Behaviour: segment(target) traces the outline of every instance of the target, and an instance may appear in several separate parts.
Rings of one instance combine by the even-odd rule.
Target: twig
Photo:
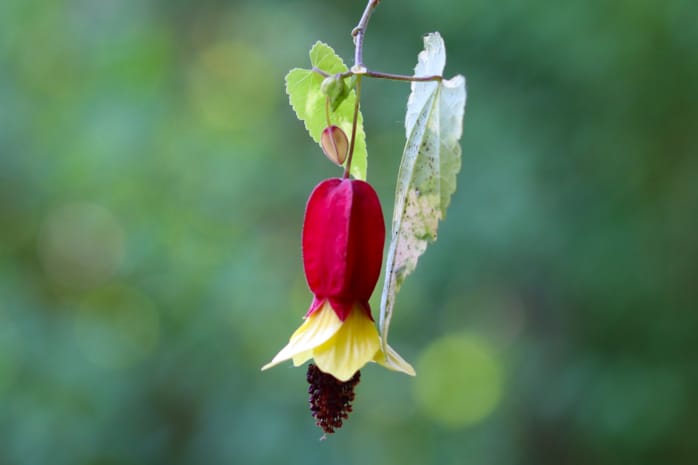
[[[369,0],[357,25],[352,31],[352,35],[354,39],[355,49],[354,65],[348,71],[335,75],[337,78],[342,79],[356,75],[364,75],[375,78],[411,82],[442,81],[443,77],[439,75],[425,76],[412,76],[372,71],[367,69],[363,62],[363,47],[365,34],[370,18],[381,0]],[[316,67],[312,67],[312,71],[326,78],[330,76],[330,74]]]
[[[354,64],[350,70],[338,75],[341,79],[354,75],[364,75],[376,78],[412,82],[442,81],[443,77],[439,75],[427,76],[411,76],[371,71],[367,69],[363,62],[363,47],[365,34],[370,19],[374,11],[380,2],[380,0],[369,0],[357,26],[351,31],[354,38],[355,50],[355,55]],[[326,72],[318,71],[321,74],[327,77]]]
[[[417,82],[438,81],[442,81],[443,79],[442,75],[420,76],[411,76],[388,73],[376,72],[367,70],[364,75],[375,78],[385,79],[401,81]]]
[[[352,36],[354,37],[355,51],[355,55],[354,66],[351,68],[354,74],[366,74],[366,69],[363,63],[363,43],[366,30],[371,16],[381,0],[369,0],[360,20],[356,27],[352,31]]]

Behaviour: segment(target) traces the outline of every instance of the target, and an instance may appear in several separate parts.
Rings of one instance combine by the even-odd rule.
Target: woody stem
[[[358,74],[365,72],[365,68],[363,64],[363,43],[366,30],[371,16],[381,0],[369,0],[360,20],[356,27],[352,31],[352,36],[354,37],[355,49],[355,57],[353,71]]]

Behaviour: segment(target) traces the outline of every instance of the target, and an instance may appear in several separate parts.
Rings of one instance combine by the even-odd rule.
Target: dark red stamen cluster
[[[355,396],[354,389],[360,380],[360,371],[356,372],[351,379],[345,382],[340,381],[331,375],[323,372],[315,364],[309,364],[307,375],[310,408],[313,416],[316,420],[316,425],[328,434],[334,433],[335,429],[339,429],[347,418],[352,409],[351,403]]]

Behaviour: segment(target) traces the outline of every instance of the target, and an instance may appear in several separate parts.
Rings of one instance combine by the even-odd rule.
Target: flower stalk
[[[353,118],[352,123],[352,129],[349,149],[349,153],[347,159],[343,176],[344,180],[348,178],[350,174],[351,163],[353,158],[354,149],[357,130],[358,117],[360,109],[361,76],[359,75],[356,80],[355,86],[356,98],[355,102]]]

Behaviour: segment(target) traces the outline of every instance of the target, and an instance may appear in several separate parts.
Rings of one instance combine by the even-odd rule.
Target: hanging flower
[[[414,375],[414,369],[391,348],[385,351],[381,348],[381,340],[372,317],[369,300],[380,274],[385,236],[385,228],[381,206],[375,190],[365,181],[346,179],[328,179],[320,183],[311,193],[306,209],[302,237],[303,260],[306,278],[313,295],[313,300],[302,324],[292,335],[289,342],[263,370],[291,359],[296,367],[312,359],[320,372],[336,379],[340,384],[353,383],[352,388],[358,381],[358,372],[367,362],[374,361],[390,369]],[[312,364],[308,377],[318,380],[316,370]],[[318,385],[319,381],[310,385]]]

